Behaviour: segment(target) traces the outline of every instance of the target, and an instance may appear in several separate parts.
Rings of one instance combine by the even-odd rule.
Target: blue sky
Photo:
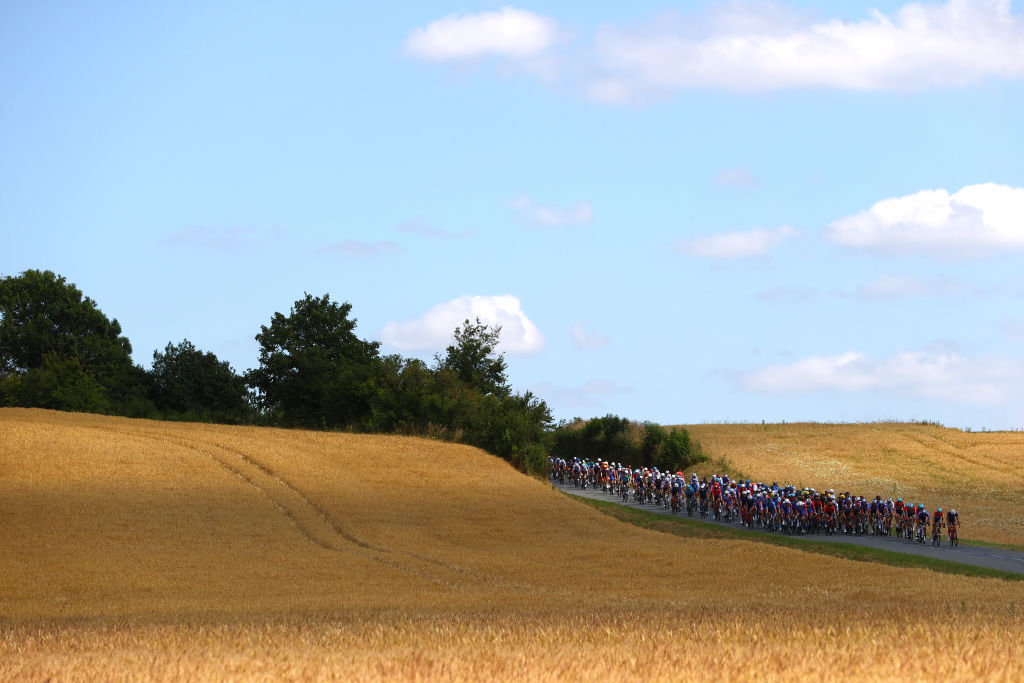
[[[0,14],[0,274],[47,268],[66,276],[123,325],[139,363],[149,367],[153,351],[185,338],[243,371],[257,363],[256,332],[306,292],[352,302],[360,336],[383,341],[383,351],[430,359],[467,315],[503,325],[512,383],[546,398],[558,419],[611,413],[662,422],[926,419],[974,429],[1024,427],[1024,16],[1011,2],[956,0],[946,3],[721,2],[593,4],[409,3],[3,3]]]

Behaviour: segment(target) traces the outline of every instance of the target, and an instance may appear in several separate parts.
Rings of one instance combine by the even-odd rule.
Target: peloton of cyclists
[[[627,501],[632,497],[636,502],[666,507],[677,513],[684,509],[691,517],[696,510],[704,517],[710,512],[729,521],[738,518],[742,526],[792,534],[814,533],[888,536],[894,534],[899,538],[925,543],[930,529],[933,544],[939,545],[944,527],[951,545],[958,545],[958,529],[961,523],[956,510],[937,508],[933,516],[923,503],[906,502],[901,498],[883,500],[880,494],[871,499],[829,489],[818,493],[815,489],[732,479],[724,474],[701,478],[694,472],[688,478],[681,472],[662,472],[656,467],[631,467],[625,464],[598,460],[550,458],[551,479],[564,485],[566,477],[578,488],[594,487]]]

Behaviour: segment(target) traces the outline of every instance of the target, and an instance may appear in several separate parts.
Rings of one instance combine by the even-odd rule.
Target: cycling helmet
[[[942,508],[938,508],[936,512],[939,513],[943,512],[942,511]]]
[[[954,509],[953,508],[950,512],[951,514],[956,515],[957,513],[958,512]]]

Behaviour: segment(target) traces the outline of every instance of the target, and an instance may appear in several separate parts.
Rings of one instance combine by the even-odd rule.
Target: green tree
[[[640,447],[640,460],[641,464],[648,465],[661,466],[660,460],[664,445],[668,437],[668,433],[664,428],[657,424],[652,422],[644,422],[642,425],[642,435]]]
[[[697,447],[692,444],[689,434],[684,428],[667,429],[653,422],[636,423],[613,415],[585,421],[579,418],[560,424],[549,436],[552,455],[565,459],[580,458],[618,462],[633,466],[657,467],[660,471],[677,471],[706,459]]]
[[[547,466],[545,443],[548,430],[552,424],[550,410],[545,402],[530,392],[522,394],[515,393],[505,396],[485,395],[485,410],[482,415],[482,423],[476,426],[473,443],[503,458],[519,469],[540,474]]]
[[[187,339],[176,345],[168,343],[163,353],[154,351],[152,368],[150,372],[153,401],[157,408],[166,415],[187,420],[221,422],[237,424],[246,422],[251,418],[244,378],[235,373],[228,362],[218,360],[213,353],[200,351]]]
[[[360,427],[366,431],[416,433],[424,431],[434,417],[433,407],[437,386],[435,375],[425,363],[418,359],[406,359],[397,354],[382,357],[375,365],[370,413],[361,422]]]
[[[684,428],[673,428],[668,433],[662,449],[662,466],[671,471],[681,470],[705,459],[701,455],[695,452],[688,431]]]
[[[360,340],[354,333],[357,320],[349,318],[351,304],[331,302],[329,293],[319,298],[307,294],[303,299],[296,301],[288,316],[275,312],[269,326],[263,326],[256,338],[260,346],[259,367],[246,373],[246,382],[257,391],[257,400],[266,418],[278,424],[319,428],[344,427],[356,424],[370,414],[375,388],[379,343]]]
[[[492,327],[476,318],[475,323],[465,320],[462,327],[456,327],[454,334],[454,343],[448,346],[444,356],[435,356],[437,370],[452,370],[461,381],[485,394],[508,395],[509,391],[506,374],[507,366],[504,355],[495,353],[500,341],[501,326]]]
[[[152,407],[146,399],[145,372],[131,361],[131,343],[121,332],[119,321],[108,319],[91,298],[85,297],[77,287],[51,271],[27,270],[19,276],[8,276],[0,280],[0,374],[5,376],[5,393],[20,405],[34,405],[67,409],[89,409],[137,415],[146,414]],[[54,387],[50,394],[46,393],[45,387]]]
[[[33,368],[22,373],[12,373],[0,384],[0,388],[5,404],[22,407],[34,407],[85,412],[108,413],[111,409],[106,389],[91,375],[86,372],[77,358],[64,358],[55,354],[44,354],[42,367]]]

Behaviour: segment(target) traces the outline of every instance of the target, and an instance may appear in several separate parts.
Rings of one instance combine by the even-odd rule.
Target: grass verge
[[[1015,581],[1024,581],[1024,574],[1020,574],[949,561],[848,544],[815,541],[765,533],[758,533],[682,517],[673,517],[628,507],[613,502],[573,497],[620,521],[649,530],[690,538],[725,539],[769,544],[863,562],[871,562],[900,567],[920,568],[943,573],[985,578],[996,578]]]
[[[979,546],[996,549],[1024,552],[1024,545],[1020,544],[999,543],[979,540],[971,537],[966,537],[961,534],[960,539],[964,544],[968,545]]]

